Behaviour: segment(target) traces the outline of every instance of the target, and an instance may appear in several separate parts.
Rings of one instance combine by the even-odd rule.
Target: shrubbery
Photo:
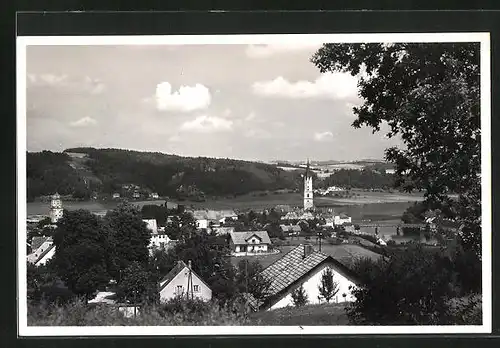
[[[367,259],[361,260],[355,264],[354,269],[363,285],[351,291],[356,300],[346,308],[347,314],[351,323],[361,325],[422,325],[481,324],[481,304],[477,297],[468,297],[464,300],[460,290],[460,284],[456,280],[457,272],[450,258],[439,253],[426,250],[420,245],[414,244],[399,252],[374,262]]]
[[[127,318],[121,313],[115,305],[98,304],[94,305],[86,304],[84,299],[79,299],[64,305],[48,304],[43,302],[36,305],[28,304],[28,326],[158,326],[181,325],[251,325],[245,311],[235,309],[231,307],[221,306],[213,302],[204,303],[198,300],[190,301],[179,299],[174,299],[163,305],[153,305],[141,307],[135,317]]]

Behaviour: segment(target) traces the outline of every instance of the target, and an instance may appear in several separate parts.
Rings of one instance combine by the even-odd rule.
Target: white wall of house
[[[34,251],[31,254],[27,255],[27,261],[31,263],[35,263],[39,256],[48,248],[53,244],[53,241],[50,239],[44,242]]]
[[[170,241],[170,238],[165,234],[158,234],[154,235],[151,235],[149,247],[151,248],[154,247],[158,248],[162,248],[162,246],[166,246]]]
[[[199,229],[207,229],[208,227],[208,219],[200,219],[196,221],[196,227]]]
[[[315,304],[326,303],[318,299],[319,291],[318,287],[321,283],[321,277],[326,268],[331,268],[333,272],[333,280],[339,283],[339,290],[330,302],[330,303],[351,302],[355,300],[354,296],[351,294],[351,290],[349,290],[349,286],[356,286],[353,282],[335,270],[336,269],[326,265],[319,269],[306,280],[304,281],[303,286],[307,294],[308,300],[308,304]],[[292,290],[286,294],[276,303],[270,308],[271,310],[290,306],[294,306],[291,294]],[[345,298],[341,295],[346,294]],[[298,284],[297,287],[301,285]]]
[[[39,266],[45,265],[52,257],[54,257],[56,249],[55,247],[56,246],[52,247],[50,251],[45,254],[43,258],[42,258],[34,265]]]
[[[334,224],[337,225],[341,225],[345,223],[351,223],[351,217],[343,218],[342,218],[339,216],[335,216],[334,219]]]
[[[189,269],[186,267],[172,279],[169,284],[164,287],[160,292],[160,301],[165,302],[177,296],[181,295],[186,296],[188,284]],[[207,301],[211,300],[212,296],[212,290],[193,272],[192,274],[193,292],[194,297]],[[164,286],[161,283],[160,286]]]

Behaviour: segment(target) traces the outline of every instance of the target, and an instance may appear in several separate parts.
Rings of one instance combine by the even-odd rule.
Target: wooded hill
[[[47,151],[27,154],[27,174],[28,200],[58,192],[64,195],[72,195],[77,198],[89,198],[93,192],[109,194],[123,191],[123,185],[138,185],[142,193],[155,192],[162,196],[189,198],[204,199],[205,196],[228,196],[245,194],[254,191],[258,191],[299,188],[301,183],[300,173],[284,171],[272,165],[256,162],[228,159],[221,159],[201,157],[184,157],[159,153],[133,151],[117,149],[72,148],[59,153]]]

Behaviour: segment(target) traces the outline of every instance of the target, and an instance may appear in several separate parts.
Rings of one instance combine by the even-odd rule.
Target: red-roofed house
[[[178,261],[176,265],[160,282],[160,302],[166,302],[173,298],[180,296],[191,298],[197,298],[206,301],[212,300],[212,291],[208,285],[191,269],[190,260],[187,266],[183,261]]]
[[[262,271],[262,275],[271,282],[267,297],[261,307],[263,309],[275,309],[294,305],[291,294],[293,291],[302,285],[307,295],[310,304],[318,304],[323,302],[318,298],[319,294],[318,286],[321,284],[321,278],[326,269],[329,268],[333,271],[333,280],[338,283],[339,290],[331,301],[336,303],[356,300],[351,293],[351,289],[360,283],[356,280],[356,276],[345,266],[330,256],[314,250],[311,245],[299,245]]]

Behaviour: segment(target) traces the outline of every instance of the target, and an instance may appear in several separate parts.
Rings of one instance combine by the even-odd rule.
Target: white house
[[[220,227],[216,227],[212,228],[212,233],[216,235],[227,235],[235,231],[235,227],[221,226]]]
[[[120,194],[118,193],[113,193],[112,198],[115,199],[119,199],[120,198]]]
[[[268,235],[267,231],[259,231],[237,232],[229,232],[230,236],[230,247],[233,252],[238,253],[242,252],[249,253],[256,253],[267,252],[271,243],[271,241]]]
[[[32,244],[32,253],[27,256],[27,261],[37,266],[45,265],[55,254],[55,250],[56,250],[52,237],[33,237]]]
[[[197,298],[206,301],[210,301],[212,297],[212,291],[208,285],[192,270],[190,260],[187,265],[182,261],[178,261],[176,266],[160,281],[160,302],[165,302],[176,297]]]
[[[292,292],[302,285],[306,293],[310,304],[319,304],[325,301],[318,298],[322,275],[328,268],[332,270],[333,274],[333,280],[337,283],[338,291],[334,296],[331,302],[337,303],[354,301],[355,299],[350,291],[360,283],[356,280],[356,276],[345,266],[330,256],[314,250],[311,245],[300,245],[293,249],[262,271],[262,275],[271,282],[269,293],[267,297],[262,304],[261,309],[275,309],[289,306],[293,306]]]
[[[151,192],[150,197],[152,199],[158,199],[159,197],[158,193],[154,193],[156,192],[152,193]]]
[[[337,225],[342,225],[346,223],[352,223],[352,218],[343,213],[342,213],[339,215],[334,216],[334,224]]]
[[[151,235],[149,247],[150,248],[166,249],[166,248],[171,241],[171,239],[165,234],[153,234],[155,235]]]
[[[235,221],[238,217],[236,213],[232,210],[223,210],[219,211],[211,210],[196,210],[191,213],[196,221],[196,227],[199,229],[207,229],[211,226],[217,227],[225,223],[229,220]]]
[[[157,234],[158,232],[158,228],[156,219],[143,219],[143,222],[145,222],[147,226],[147,227],[151,232],[153,234]]]

